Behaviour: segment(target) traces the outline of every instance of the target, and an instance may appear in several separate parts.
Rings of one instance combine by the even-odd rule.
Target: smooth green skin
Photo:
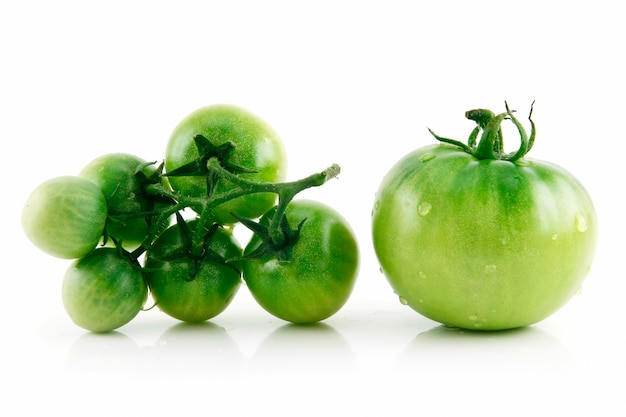
[[[414,151],[398,162],[386,175],[377,193],[372,216],[372,230],[374,247],[383,272],[401,301],[428,318],[450,326],[479,330],[501,330],[529,325],[544,319],[559,309],[578,291],[591,266],[597,240],[597,222],[593,204],[583,186],[570,174],[558,166],[544,162],[523,160],[514,163],[501,160],[478,160],[469,154],[450,145],[432,145]]]
[[[83,257],[92,251],[99,242],[103,232],[107,217],[107,207],[105,198],[100,189],[88,180],[75,176],[62,176],[47,180],[34,189],[26,200],[22,213],[22,224],[24,232],[34,245],[50,255],[65,259],[74,259]]]
[[[198,158],[198,152],[193,138],[200,133],[216,146],[232,141],[236,147],[229,157],[229,162],[257,172],[240,174],[244,178],[261,182],[281,182],[286,178],[287,164],[286,153],[281,139],[271,126],[253,114],[239,107],[221,104],[201,108],[191,113],[178,124],[172,133],[166,148],[165,167],[167,173]],[[256,193],[234,199],[222,204],[215,209],[213,214],[215,221],[221,224],[233,224],[238,221],[230,215],[231,211],[245,218],[258,218],[273,206],[276,200],[275,193]],[[205,177],[187,177],[168,177],[172,188],[188,196],[207,196]],[[214,193],[223,192],[235,188],[233,184],[221,180]]]
[[[334,314],[346,303],[353,289],[358,272],[359,260],[357,241],[347,221],[333,209],[321,203],[307,200],[294,200],[287,206],[286,215],[290,225],[295,228],[303,219],[307,219],[302,228],[297,242],[293,247],[291,261],[280,261],[270,255],[260,259],[246,260],[243,264],[243,273],[244,279],[254,298],[266,311],[283,320],[295,323],[313,323],[326,319]],[[243,254],[252,252],[260,243],[258,236],[254,234]],[[272,208],[260,221],[265,224],[274,211]]]
[[[191,322],[200,322],[208,320],[223,312],[231,302],[241,286],[241,274],[231,267],[207,261],[205,261],[193,280],[189,281],[191,263],[191,259],[185,259],[173,261],[166,261],[160,260],[172,253],[179,251],[183,246],[178,224],[174,225],[161,234],[147,253],[144,272],[153,298],[158,308],[170,316],[182,321]],[[238,243],[229,231],[219,228],[211,239],[210,248],[224,258],[228,259],[241,256],[242,250]],[[194,228],[196,222],[191,222],[190,227]]]
[[[115,153],[100,156],[89,163],[80,171],[79,176],[90,180],[100,188],[107,202],[109,216],[140,213],[148,210],[148,201],[140,196],[141,186],[135,175],[136,169],[147,161],[136,156],[122,153]],[[151,229],[144,218],[132,218],[122,222],[109,220],[106,226],[107,232],[110,236],[123,243],[125,247],[132,248],[137,247],[146,237]],[[150,166],[143,169],[144,174],[149,175],[154,172],[154,167]]]
[[[66,311],[75,324],[87,330],[94,332],[106,332],[114,330],[130,322],[141,310],[147,298],[148,290],[138,265],[134,265],[120,256],[115,248],[98,248],[87,256],[73,262],[66,272],[62,286],[62,297]]]

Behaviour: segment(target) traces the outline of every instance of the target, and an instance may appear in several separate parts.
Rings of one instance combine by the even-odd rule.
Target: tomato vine
[[[163,163],[148,162],[134,155],[119,153],[104,155],[92,161],[77,175],[53,179],[36,188],[26,202],[22,215],[24,230],[34,244],[51,255],[74,260],[64,277],[63,300],[67,312],[76,324],[90,331],[109,331],[127,323],[142,309],[146,293],[150,294],[156,306],[170,316],[183,321],[196,322],[210,319],[225,310],[244,280],[259,303],[270,313],[289,321],[300,322],[322,320],[339,309],[350,294],[356,275],[358,259],[356,241],[345,219],[325,205],[294,199],[302,190],[320,186],[339,175],[340,167],[336,164],[298,180],[285,181],[286,157],[281,140],[268,124],[244,109],[228,105],[212,105],[193,111],[172,131]],[[245,251],[232,233],[238,223],[253,232]],[[268,260],[291,263],[293,268],[271,271],[255,268]],[[333,231],[324,233],[325,244],[319,234],[330,226]],[[310,256],[314,256],[318,266],[311,268]],[[286,314],[279,305],[289,306]],[[268,282],[282,288],[267,287]],[[273,303],[264,302],[269,295]],[[125,305],[121,299],[133,300]]]
[[[156,219],[149,234],[139,247],[133,251],[131,258],[137,259],[149,248],[161,229],[163,224],[169,221],[171,216],[182,211],[187,208],[195,208],[198,212],[199,226],[190,241],[195,255],[202,250],[203,237],[201,232],[210,217],[210,212],[214,207],[239,197],[256,193],[275,193],[278,198],[278,204],[267,232],[277,250],[281,244],[293,239],[292,231],[285,229],[284,213],[288,204],[298,193],[308,188],[320,186],[339,175],[340,169],[339,165],[334,164],[322,171],[295,181],[274,183],[267,183],[245,179],[232,171],[244,172],[244,169],[238,168],[234,170],[219,157],[213,156],[206,161],[203,168],[201,163],[195,163],[184,169],[173,173],[177,176],[183,176],[182,172],[188,172],[188,175],[205,176],[211,184],[208,189],[214,189],[214,184],[221,179],[235,184],[236,188],[220,193],[209,192],[205,197],[186,196],[165,186],[162,182],[150,181],[145,186],[146,195],[170,201],[170,205],[160,210],[131,215]],[[251,227],[251,220],[237,216],[241,223]],[[202,170],[202,174],[196,171],[188,170],[192,165],[194,169]],[[165,177],[173,175],[170,173],[159,174]],[[229,148],[234,149],[234,145],[230,144]]]

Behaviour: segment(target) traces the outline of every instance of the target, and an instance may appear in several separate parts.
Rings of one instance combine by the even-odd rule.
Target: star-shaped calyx
[[[256,171],[243,167],[237,165],[230,162],[230,157],[235,148],[235,144],[230,141],[225,142],[218,146],[215,145],[202,135],[196,135],[193,139],[198,151],[199,157],[192,161],[162,175],[165,176],[193,176],[206,177],[207,192],[207,196],[212,196],[215,190],[219,177],[215,172],[208,169],[207,164],[209,160],[215,158],[226,171],[236,174],[247,173],[255,173]]]

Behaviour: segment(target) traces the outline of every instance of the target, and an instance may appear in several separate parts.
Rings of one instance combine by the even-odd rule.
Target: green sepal
[[[236,165],[229,161],[229,156],[235,149],[235,144],[229,141],[217,146],[202,135],[196,135],[193,139],[198,151],[199,157],[192,161],[162,175],[172,177],[189,176],[206,177],[207,196],[213,196],[217,183],[220,178],[216,173],[208,168],[208,162],[213,159],[217,159],[220,165],[227,171],[234,174],[251,173],[256,173],[257,171]]]
[[[256,173],[257,171],[236,165],[228,161],[228,157],[235,150],[235,144],[229,141],[217,146],[210,142],[207,138],[202,135],[196,135],[193,139],[198,150],[199,157],[192,161],[162,175],[167,176],[206,176],[211,173],[207,166],[208,161],[213,158],[217,158],[221,166],[231,173]]]
[[[298,225],[296,229],[292,229],[285,215],[281,217],[278,229],[278,237],[271,234],[272,225],[264,225],[259,222],[244,218],[233,213],[231,213],[239,222],[253,232],[261,240],[261,244],[249,253],[243,255],[237,259],[229,260],[229,262],[250,259],[261,259],[267,257],[271,257],[283,261],[289,261],[292,256],[292,251],[299,238],[301,230],[307,219],[303,219]]]
[[[529,138],[525,130],[517,118],[513,115],[514,111],[509,109],[508,105],[505,101],[506,112],[497,115],[490,110],[482,109],[469,110],[465,114],[466,118],[475,121],[478,126],[473,129],[468,139],[467,144],[456,140],[443,137],[437,135],[430,129],[427,130],[439,141],[453,145],[481,160],[503,160],[513,162],[523,158],[530,150],[533,146],[536,134],[536,129],[532,117],[534,101],[533,100],[528,118],[531,124],[531,133]],[[503,120],[511,120],[516,127],[520,136],[521,143],[517,151],[509,153],[504,153],[503,137],[501,125]],[[482,134],[477,144],[478,135],[482,130]]]
[[[182,245],[179,249],[171,252],[165,256],[156,258],[160,261],[175,262],[190,262],[190,269],[189,274],[186,278],[187,281],[192,281],[203,266],[205,262],[210,262],[215,264],[226,265],[240,272],[234,265],[228,263],[226,259],[210,248],[210,243],[213,235],[220,226],[218,223],[213,223],[206,232],[201,235],[202,239],[199,243],[194,241],[194,235],[187,222],[178,211],[176,214],[176,219],[180,233]]]

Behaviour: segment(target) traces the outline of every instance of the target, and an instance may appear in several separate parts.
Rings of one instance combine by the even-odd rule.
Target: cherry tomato
[[[85,257],[74,261],[65,274],[62,289],[63,303],[68,314],[75,324],[81,327],[94,332],[107,332],[118,328],[130,322],[141,310],[147,298],[148,290],[139,266],[122,257],[116,248],[98,248]]]
[[[114,153],[100,156],[87,164],[78,175],[91,181],[99,187],[103,193],[107,202],[109,218],[106,227],[107,234],[130,248],[138,246],[147,236],[151,228],[150,217],[137,215],[149,212],[155,207],[155,200],[143,192],[143,180],[156,172],[153,165],[146,165],[146,161],[136,156],[122,153]]]
[[[177,125],[172,133],[166,148],[165,169],[169,173],[198,159],[200,155],[194,137],[201,135],[210,142],[216,156],[230,169],[251,180],[265,182],[279,182],[285,179],[287,166],[286,155],[282,141],[273,128],[255,115],[242,108],[230,105],[213,105],[198,109],[187,116]],[[257,218],[274,205],[276,198],[273,193],[258,193],[240,197],[222,204],[215,209],[213,215],[215,221],[221,224],[232,224],[237,221],[229,214],[232,212],[246,218]],[[169,180],[173,189],[189,196],[206,196],[208,192],[206,176],[169,176]],[[218,181],[213,193],[221,193],[234,188],[233,184],[223,181]],[[229,142],[235,145],[232,149],[226,146]]]
[[[242,250],[230,231],[219,227],[204,230],[206,235],[198,245],[199,253],[195,255],[192,247],[191,234],[196,233],[197,221],[191,221],[185,225],[175,224],[162,233],[147,252],[144,270],[152,296],[158,308],[167,314],[181,321],[200,322],[213,318],[225,310],[237,293],[241,283],[241,272],[233,266],[225,264],[225,260],[241,256]]]
[[[59,258],[74,259],[85,256],[93,250],[101,239],[107,218],[107,211],[106,200],[100,189],[88,180],[75,176],[63,176],[47,180],[34,189],[27,199],[22,212],[22,224],[24,231],[32,243],[47,253]]]
[[[265,310],[277,317],[295,323],[310,323],[324,320],[337,312],[347,301],[351,293],[357,277],[359,257],[356,239],[348,223],[338,212],[326,205],[315,201],[305,200],[294,200],[288,204],[285,214],[289,224],[293,227],[302,223],[298,237],[292,247],[284,248],[286,253],[280,256],[270,253],[258,259],[246,259],[242,265],[244,279],[253,296]],[[244,255],[252,253],[263,243],[259,235],[254,234],[244,251]],[[268,224],[274,212],[274,208],[261,218],[260,224]]]

